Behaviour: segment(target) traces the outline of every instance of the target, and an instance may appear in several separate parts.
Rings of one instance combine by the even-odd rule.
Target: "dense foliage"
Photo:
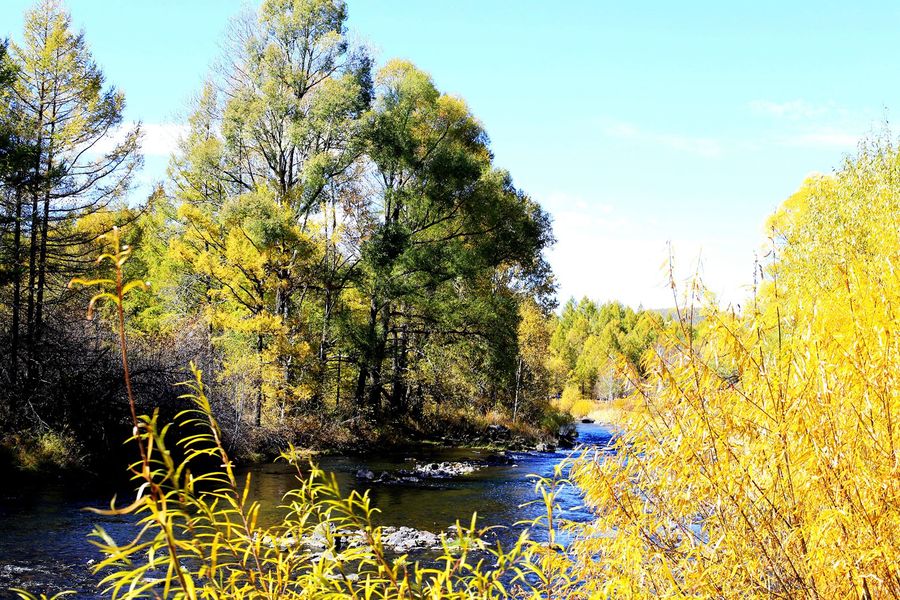
[[[238,481],[199,372],[195,368],[185,396],[191,406],[175,416],[179,437],[172,446],[172,425],[161,421],[157,410],[150,416],[138,416],[131,383],[124,312],[125,297],[147,285],[140,280],[126,281],[124,267],[133,254],[116,229],[108,236],[109,251],[100,256],[112,266],[113,277],[101,279],[73,279],[73,285],[102,287],[89,301],[89,316],[103,303],[113,309],[133,428],[132,440],[141,458],[129,467],[138,490],[135,500],[126,506],[92,510],[102,516],[127,515],[137,521],[132,539],[115,540],[98,524],[92,535],[103,556],[92,569],[102,576],[100,585],[111,598],[262,598],[277,599],[334,597],[399,598],[501,598],[513,593],[541,597],[570,584],[557,570],[556,494],[561,483],[559,467],[554,478],[537,482],[546,512],[531,523],[532,527],[546,527],[548,544],[535,543],[523,532],[511,549],[492,548],[483,537],[487,530],[478,530],[474,514],[468,527],[457,522],[453,535],[441,536],[441,552],[430,560],[432,567],[404,556],[390,556],[382,543],[382,528],[374,526],[368,492],[341,496],[335,479],[310,464],[304,470],[302,455],[291,447],[280,456],[297,468],[297,487],[284,495],[284,519],[268,528],[259,522],[260,502],[247,500],[251,477]],[[22,599],[35,599],[28,591],[15,590]]]
[[[4,47],[1,76],[10,82],[0,98],[3,269],[0,290],[4,380],[8,382],[3,423],[8,434],[39,423],[39,429],[71,433],[88,445],[109,445],[126,416],[111,330],[79,318],[84,293],[64,287],[71,276],[106,276],[92,239],[123,225],[123,240],[136,248],[126,276],[151,282],[127,304],[136,386],[144,403],[179,408],[170,390],[192,360],[210,374],[208,388],[229,445],[244,444],[248,451],[287,442],[349,444],[381,435],[376,429],[385,423],[425,436],[440,422],[425,415],[444,415],[458,422],[492,418],[537,423],[548,413],[546,371],[527,367],[517,332],[524,310],[546,317],[552,307],[553,280],[541,253],[553,241],[547,214],[493,164],[487,134],[462,99],[440,93],[429,76],[408,62],[393,60],[376,70],[365,48],[354,45],[346,34],[347,7],[339,0],[270,0],[234,21],[219,66],[198,93],[167,175],[144,204],[127,198],[131,173],[139,163],[140,128],[122,131],[123,94],[105,85],[80,33],[71,32],[69,15],[57,0],[44,0],[28,13],[22,43]],[[94,389],[108,389],[118,409],[95,416]],[[97,441],[93,418],[110,421]]]
[[[591,414],[614,400],[626,397],[634,391],[635,375],[641,382],[646,374],[642,357],[655,343],[661,331],[670,326],[669,319],[659,312],[640,309],[636,311],[617,302],[610,302],[600,305],[584,297],[581,301],[570,300],[564,305],[559,316],[550,321],[552,332],[545,360],[554,393],[559,399],[556,406],[579,417]]]
[[[590,589],[604,596],[633,596],[743,598],[883,598],[900,596],[900,581],[897,431],[899,353],[897,308],[900,304],[898,214],[900,153],[889,139],[868,144],[835,175],[810,178],[771,218],[770,258],[754,301],[740,315],[710,307],[696,335],[665,336],[645,362],[652,376],[638,390],[646,409],[636,413],[616,446],[615,458],[587,458],[576,467],[575,478],[599,516],[577,544],[578,554],[592,558],[579,563]]]

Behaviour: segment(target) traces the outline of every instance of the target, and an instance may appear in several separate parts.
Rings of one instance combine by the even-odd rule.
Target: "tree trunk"
[[[407,349],[407,341],[408,332],[405,324],[395,334],[394,370],[393,377],[391,403],[392,411],[396,414],[402,413],[406,408],[405,404],[408,386],[406,378],[406,374],[408,362]]]
[[[337,358],[337,369],[336,386],[335,407],[336,411],[340,409],[341,395],[341,376],[342,360],[343,358],[341,353],[339,350]]]
[[[46,176],[43,187],[43,221],[41,231],[41,242],[38,267],[38,274],[35,319],[35,343],[40,344],[42,333],[42,322],[44,298],[44,291],[46,283],[47,259],[47,244],[49,231],[51,190],[53,183],[54,144],[57,113],[55,93],[51,101],[53,108],[51,112],[50,129],[47,146]]]
[[[254,423],[256,427],[261,427],[261,422],[262,408],[264,400],[263,387],[264,372],[263,353],[263,336],[260,334],[257,335],[257,350],[259,365],[259,377],[257,390],[257,394]]]
[[[364,405],[366,396],[366,384],[369,377],[371,365],[373,364],[373,354],[376,343],[376,333],[378,312],[376,299],[373,297],[370,304],[370,311],[368,328],[364,350],[359,359],[359,371],[355,394],[355,399],[357,406],[361,407]]]
[[[22,208],[22,192],[21,187],[17,187],[15,197],[15,214],[13,244],[13,289],[10,360],[10,380],[14,389],[17,383],[18,371],[18,359],[20,323],[21,287],[21,230]]]
[[[518,364],[516,373],[515,394],[514,398],[513,421],[516,422],[518,415],[518,410],[520,394],[521,379],[523,366],[523,360],[520,355],[518,360]]]
[[[43,219],[40,236],[40,247],[38,267],[35,318],[34,335],[35,345],[39,344],[41,340],[42,330],[42,322],[44,298],[44,291],[46,284],[47,258],[47,242],[49,231],[50,209],[50,183],[48,182],[45,189],[43,203]],[[52,167],[48,160],[48,174]]]
[[[27,344],[26,379],[29,386],[33,383],[34,375],[34,339],[35,323],[34,319],[35,309],[35,287],[37,272],[37,262],[38,234],[41,228],[39,205],[39,187],[37,183],[41,181],[41,171],[43,144],[44,89],[42,84],[38,100],[39,104],[37,120],[35,126],[35,131],[37,136],[34,171],[34,188],[31,195],[31,228],[30,233],[28,291],[26,313],[26,340]]]
[[[332,300],[330,289],[326,283],[323,305],[323,317],[319,347],[317,355],[318,363],[318,368],[315,374],[317,380],[315,386],[313,393],[313,404],[317,406],[321,404],[326,392],[325,389],[327,381],[328,343],[328,332],[330,320]]]
[[[383,364],[386,357],[387,340],[389,335],[390,315],[390,307],[386,304],[381,310],[381,331],[377,338],[372,354],[372,362],[370,366],[371,378],[371,386],[369,389],[369,403],[377,415],[381,412],[381,401],[383,390],[384,381],[383,372]]]
[[[33,378],[34,346],[34,340],[35,322],[34,318],[35,310],[35,293],[36,289],[38,236],[40,229],[40,213],[38,209],[38,196],[36,192],[32,197],[31,207],[32,211],[29,250],[28,287],[26,314],[26,336],[27,348],[26,377],[30,385]]]

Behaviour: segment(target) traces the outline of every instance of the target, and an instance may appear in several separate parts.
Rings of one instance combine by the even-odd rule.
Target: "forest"
[[[165,177],[142,197],[136,195],[144,131],[124,121],[125,96],[103,73],[64,4],[42,0],[26,13],[24,31],[0,44],[0,479],[62,473],[84,484],[106,469],[129,473],[136,492],[95,510],[91,580],[103,598],[757,598],[900,598],[900,465],[897,424],[900,407],[900,147],[889,128],[866,139],[829,174],[810,174],[768,219],[746,302],[725,306],[695,276],[685,286],[667,266],[673,307],[653,310],[585,298],[558,303],[556,281],[546,256],[555,241],[550,214],[495,162],[485,127],[460,97],[439,91],[432,77],[405,59],[377,60],[347,32],[348,6],[340,0],[267,0],[233,20],[210,78],[198,82]],[[459,515],[426,549],[391,546],[378,496],[401,504],[403,484],[447,496]],[[484,452],[477,460],[432,465],[391,479],[358,469],[350,489],[317,463],[329,452],[358,457],[416,443]],[[539,455],[553,464],[529,481],[508,522],[484,524],[452,479],[503,468],[505,474]],[[289,466],[292,489],[262,499],[253,485],[256,465],[276,459]],[[575,421],[603,432],[602,440],[557,456],[554,446]],[[24,599],[62,597],[20,590],[15,592]],[[490,495],[511,483],[487,480]],[[421,487],[427,471],[440,480]]]
[[[553,240],[548,214],[493,163],[487,135],[462,99],[440,93],[429,76],[408,62],[393,60],[376,70],[364,47],[356,47],[345,37],[346,6],[323,1],[291,13],[286,2],[265,3],[258,16],[233,23],[221,72],[198,87],[177,152],[171,158],[167,176],[143,201],[128,194],[141,162],[141,129],[122,130],[124,95],[104,79],[82,34],[72,30],[69,14],[56,2],[44,2],[29,12],[21,43],[3,45],[2,230],[3,273],[0,282],[4,394],[1,419],[8,444],[40,447],[72,443],[94,456],[117,445],[128,417],[112,328],[84,318],[88,300],[96,290],[68,286],[72,277],[108,277],[96,260],[106,249],[102,238],[118,227],[123,244],[133,249],[124,277],[145,282],[131,294],[125,307],[135,387],[142,406],[178,407],[176,383],[187,377],[189,362],[206,371],[215,412],[236,451],[249,454],[284,443],[354,445],[392,436],[429,435],[444,423],[465,423],[488,416],[527,427],[555,422],[543,360],[546,336],[519,334],[520,322],[543,328],[553,307],[553,279],[542,253]]]

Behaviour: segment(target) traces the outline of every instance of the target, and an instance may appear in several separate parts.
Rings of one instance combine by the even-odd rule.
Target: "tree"
[[[550,389],[550,374],[547,366],[549,355],[551,333],[549,320],[537,302],[528,297],[519,306],[520,319],[518,329],[518,358],[516,368],[516,376],[515,395],[513,407],[513,420],[517,419],[520,413],[526,413],[545,406],[548,400]]]
[[[34,382],[44,324],[46,303],[57,300],[69,278],[83,268],[85,257],[73,251],[85,241],[72,226],[75,218],[103,208],[126,191],[133,171],[140,163],[138,148],[140,130],[138,125],[126,132],[120,141],[109,146],[111,135],[120,133],[125,96],[114,88],[105,88],[103,75],[93,61],[85,43],[84,34],[71,31],[71,18],[58,0],[44,0],[26,13],[23,43],[12,45],[12,54],[18,66],[18,75],[12,88],[19,118],[19,135],[32,149],[33,162],[28,170],[28,181],[23,190],[30,221],[22,225],[27,231],[26,333],[29,355],[27,367],[30,382]]]
[[[564,307],[552,335],[548,365],[554,376],[556,390],[562,390],[566,385],[578,388],[583,396],[601,399],[611,399],[624,396],[633,388],[634,378],[623,370],[623,363],[640,380],[645,376],[644,355],[655,343],[659,334],[667,325],[659,313],[642,310],[636,311],[617,302],[609,302],[599,306],[586,298],[578,302],[570,300]]]
[[[260,6],[258,19],[245,18],[235,24],[223,80],[206,86],[191,121],[191,130],[173,164],[173,193],[183,227],[175,246],[183,262],[195,264],[197,301],[205,306],[210,324],[218,330],[218,339],[229,347],[230,372],[245,371],[247,352],[257,357],[255,424],[261,424],[263,403],[271,396],[283,409],[288,402],[321,398],[330,321],[343,276],[332,238],[337,224],[329,224],[328,213],[335,215],[347,172],[358,155],[355,132],[370,98],[369,59],[362,50],[351,48],[345,36],[346,8],[341,1],[268,0]],[[319,331],[317,352],[311,351],[312,331]]]
[[[25,187],[29,181],[29,167],[34,163],[33,148],[21,136],[21,115],[12,89],[18,75],[18,67],[8,54],[8,41],[0,42],[0,192],[0,252],[3,259],[0,263],[0,290],[5,291],[11,286],[8,297],[3,297],[1,306],[10,311],[9,330],[9,363],[5,365],[11,389],[16,389],[19,359],[23,249],[23,223],[27,218],[25,200]]]
[[[534,284],[545,274],[540,252],[551,240],[547,218],[537,205],[513,187],[509,174],[492,168],[486,134],[460,99],[440,94],[429,77],[406,61],[392,61],[377,74],[375,110],[366,133],[371,195],[366,199],[364,224],[370,229],[360,250],[363,257],[358,285],[369,306],[365,326],[359,337],[359,363],[355,398],[376,412],[380,410],[386,382],[390,382],[389,406],[398,413],[408,404],[410,357],[435,336],[447,343],[460,338],[489,340],[483,359],[493,360],[505,338],[507,363],[503,373],[513,374],[518,303],[512,299],[504,310],[476,311],[477,307],[499,303],[517,283]],[[496,328],[496,315],[509,314],[502,328]],[[506,337],[490,335],[500,329]]]

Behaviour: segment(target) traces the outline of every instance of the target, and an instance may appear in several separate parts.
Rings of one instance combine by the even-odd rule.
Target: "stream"
[[[521,506],[537,498],[531,475],[549,476],[570,451],[497,453],[478,449],[424,447],[396,452],[350,456],[319,456],[319,467],[336,475],[341,491],[370,489],[373,506],[380,509],[375,518],[378,525],[412,528],[439,534],[459,520],[466,525],[475,511],[480,525],[507,525],[538,516],[544,510],[541,505]],[[134,532],[131,518],[99,516],[81,509],[86,506],[109,506],[109,496],[98,496],[96,491],[76,491],[52,479],[24,489],[0,491],[0,598],[14,597],[6,588],[23,587],[33,592],[53,593],[65,589],[77,590],[77,598],[101,598],[96,587],[97,578],[90,573],[88,562],[99,559],[99,553],[86,539],[95,524],[101,524],[116,540],[124,540]],[[280,499],[295,484],[295,472],[286,464],[255,465],[251,470],[251,495],[262,503],[261,521],[270,523],[278,519]],[[579,445],[606,446],[612,437],[612,430],[599,424],[578,424]],[[582,507],[577,492],[568,488],[558,496],[568,520],[588,520],[591,514]],[[461,474],[443,474],[435,464],[470,464],[475,470]],[[501,541],[513,542],[518,532],[508,528],[499,533]]]

